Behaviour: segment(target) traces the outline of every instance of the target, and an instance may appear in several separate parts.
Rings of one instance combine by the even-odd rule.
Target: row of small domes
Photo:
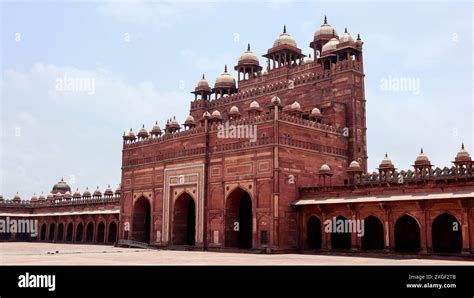
[[[465,148],[463,143],[461,149],[457,152],[454,163],[472,162],[469,152]],[[430,160],[424,152],[422,148],[415,161],[414,166],[432,166]],[[379,169],[390,169],[394,170],[395,169],[394,165],[386,152],[384,157],[379,166]],[[326,161],[319,169],[319,173],[330,173],[332,168],[328,165]],[[349,170],[358,171],[361,169],[359,162],[355,161],[352,161],[349,166]]]
[[[30,200],[32,202],[49,200],[60,199],[67,199],[65,200],[72,199],[89,198],[91,197],[98,198],[102,197],[102,193],[97,185],[96,190],[91,194],[87,186],[86,189],[81,196],[81,194],[78,189],[72,195],[69,190],[63,193],[59,191],[55,193],[51,192],[45,197],[42,192],[38,197],[34,193]],[[110,197],[115,195],[117,196],[121,195],[120,184],[114,192],[109,184],[107,188],[103,194],[106,197]],[[22,201],[18,191],[13,198],[13,201]],[[3,196],[0,195],[0,200],[3,200]]]
[[[131,127],[128,134],[124,134],[123,136],[125,140],[135,140],[136,137],[144,139],[148,138],[150,134],[153,135],[162,135],[161,129],[157,121],[149,133],[143,125],[136,136]],[[220,110],[214,110],[212,114],[206,111],[203,115],[203,118],[213,118],[220,119],[222,118]],[[174,116],[174,118],[167,121],[167,126],[172,126],[179,129],[180,125]],[[301,105],[296,101],[289,105],[290,110],[297,111],[301,111]],[[193,116],[189,115],[186,119],[184,124],[190,126],[195,125],[195,120]],[[260,106],[258,102],[254,100],[249,104],[250,110],[260,110]],[[229,115],[236,115],[240,114],[240,109],[236,106],[232,106],[229,111]],[[316,107],[312,109],[312,110],[310,115],[316,117],[322,116],[320,110]],[[281,99],[277,96],[273,96],[271,100],[272,105],[278,104],[277,105],[281,104]]]
[[[326,15],[323,24],[318,28],[314,34],[314,40],[317,40],[321,38],[331,38],[322,48],[322,52],[325,53],[336,49],[339,44],[353,44],[354,40],[346,28],[344,33],[339,39],[339,37],[335,29],[327,23]],[[238,65],[250,65],[259,66],[259,58],[250,48],[250,44],[248,44],[247,50],[239,56]],[[287,32],[285,24],[282,34],[273,42],[273,48],[280,47],[278,46],[286,45],[297,48],[296,40]],[[222,87],[235,86],[235,80],[227,71],[227,66],[225,66],[224,72],[217,77],[215,83],[216,88]],[[204,75],[203,75],[201,80],[198,81],[195,91],[211,91],[209,84]],[[358,35],[356,43],[362,43],[362,41],[359,34]]]

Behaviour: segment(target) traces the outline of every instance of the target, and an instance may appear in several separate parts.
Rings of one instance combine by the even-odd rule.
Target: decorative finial
[[[158,122],[156,120],[155,124],[158,125]]]
[[[250,43],[248,43],[247,51],[250,51]]]
[[[110,188],[110,184],[108,184],[108,188]]]
[[[324,19],[324,24],[327,24],[327,17],[325,14]]]
[[[347,28],[346,26],[345,29],[345,33],[348,33]]]
[[[202,80],[205,80],[205,75],[203,73],[202,78]]]
[[[309,57],[311,60],[312,55],[311,57],[311,53],[309,53]]]
[[[423,148],[421,148],[420,154],[421,154],[425,153],[423,152]]]
[[[227,65],[225,63],[225,67],[224,72],[227,72]]]
[[[464,143],[462,143],[461,149],[464,150]]]
[[[357,39],[357,40],[361,40],[360,35],[358,32]]]
[[[286,30],[286,24],[285,26],[284,24],[283,33],[287,33]]]
[[[65,182],[63,180],[63,176],[61,179],[61,182]]]
[[[132,128],[130,128],[130,132],[132,132]]]
[[[142,128],[144,128],[144,124],[142,124]]]
[[[175,116],[173,116],[173,120],[175,120]]]
[[[335,35],[335,29],[333,27],[332,31],[332,35]]]
[[[386,151],[385,156],[385,158],[388,158],[388,155]]]

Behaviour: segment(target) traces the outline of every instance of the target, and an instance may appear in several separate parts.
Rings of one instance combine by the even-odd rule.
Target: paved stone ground
[[[474,260],[452,260],[405,258],[387,258],[315,255],[289,254],[275,254],[271,255],[255,254],[213,252],[156,250],[127,248],[117,248],[112,246],[94,245],[68,244],[34,243],[0,243],[0,265],[474,265]]]

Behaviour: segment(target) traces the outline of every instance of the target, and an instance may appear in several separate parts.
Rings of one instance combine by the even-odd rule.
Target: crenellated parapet
[[[330,189],[325,185],[318,185],[299,188],[302,193],[311,193],[319,191],[354,190],[361,191],[365,189],[382,188],[380,189],[395,188],[414,187],[422,185],[454,185],[467,184],[474,185],[474,173],[472,160],[468,151],[464,147],[464,143],[456,155],[453,166],[437,167],[433,169],[434,165],[433,166],[422,148],[415,161],[412,169],[398,171],[387,154],[379,165],[378,172],[364,173],[359,170],[359,175],[347,183],[342,185],[330,185]],[[348,167],[347,172],[353,172],[352,168],[358,161],[352,161]]]

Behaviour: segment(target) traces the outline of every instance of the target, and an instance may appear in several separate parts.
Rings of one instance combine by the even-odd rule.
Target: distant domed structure
[[[64,194],[68,191],[71,192],[71,189],[69,185],[61,178],[61,180],[53,186],[51,193],[56,194],[59,192],[59,193]]]

